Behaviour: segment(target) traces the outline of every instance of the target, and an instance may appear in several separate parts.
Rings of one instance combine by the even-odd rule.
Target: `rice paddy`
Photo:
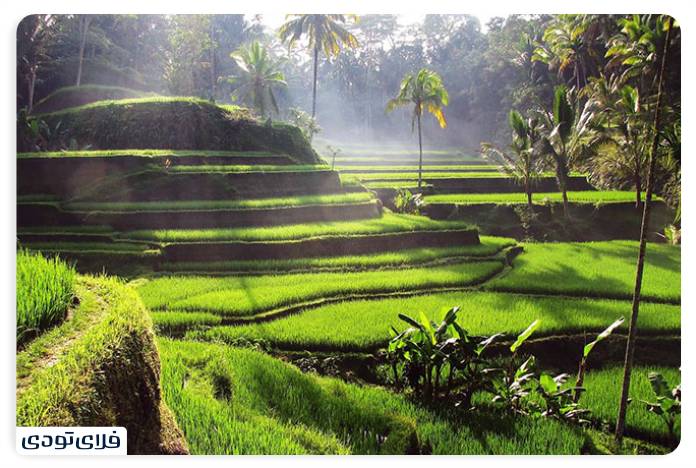
[[[526,194],[522,193],[473,193],[461,194],[457,194],[449,194],[429,195],[424,198],[426,202],[432,204],[479,204],[483,203],[498,204],[527,204]],[[571,191],[567,193],[569,202],[574,203],[602,203],[635,202],[637,194],[633,191]],[[562,202],[562,194],[555,192],[553,193],[534,193],[532,199],[534,204],[545,204],[550,202],[557,203]],[[640,196],[644,197],[644,193]]]
[[[520,333],[533,321],[539,319],[541,323],[538,335],[572,334],[601,331],[610,323],[630,312],[630,302],[601,299],[580,299],[556,297],[532,297],[523,295],[481,292],[451,292],[374,300],[367,299],[341,302],[311,309],[298,314],[267,322],[214,328],[204,332],[193,332],[189,337],[224,341],[230,343],[240,340],[261,340],[283,349],[311,349],[345,351],[356,351],[385,346],[390,337],[391,327],[404,328],[398,315],[402,313],[416,318],[421,311],[432,320],[439,321],[443,311],[455,306],[460,306],[458,323],[473,335],[486,336],[496,333],[505,333],[510,336]],[[676,334],[680,328],[680,311],[678,306],[645,302],[641,311],[641,334]],[[174,320],[183,320],[178,313],[172,312]],[[164,315],[159,317],[166,322],[168,318]]]
[[[63,209],[73,211],[116,212],[182,211],[231,210],[247,210],[304,206],[316,206],[361,203],[370,201],[375,198],[369,192],[346,193],[323,195],[307,195],[290,197],[231,200],[194,200],[172,201],[138,202],[104,202],[100,203],[88,202],[74,202],[63,205]]]
[[[224,241],[228,240],[247,241],[283,241],[326,236],[352,236],[374,234],[385,234],[399,232],[409,232],[465,229],[471,226],[467,223],[459,221],[444,222],[436,221],[420,216],[397,214],[386,212],[381,218],[353,221],[346,221],[324,222],[266,227],[219,229],[139,230],[121,234],[121,237],[136,240],[145,240],[161,242],[208,241]]]
[[[638,243],[631,241],[613,241],[609,242],[569,243],[530,243],[525,245],[525,253],[515,260],[513,269],[506,275],[490,282],[486,287],[492,290],[536,294],[560,294],[589,297],[608,297],[626,299],[632,298],[635,275],[634,270],[638,252]],[[642,295],[643,299],[662,301],[679,304],[681,296],[681,277],[680,273],[681,247],[664,244],[650,243],[647,248]]]
[[[228,316],[247,316],[280,307],[328,297],[352,295],[358,295],[469,286],[484,281],[502,270],[504,264],[500,261],[487,260],[428,268],[413,268],[380,271],[250,276],[209,277],[199,276],[174,276],[155,278],[144,282],[137,288],[146,305],[153,310],[214,312]]]
[[[17,254],[17,319],[16,334],[18,343],[22,343],[33,336],[61,322],[65,317],[73,296],[75,277],[76,276],[74,267],[57,258],[45,258],[42,254],[19,250]]]
[[[511,340],[535,320],[540,320],[535,339],[554,341],[589,336],[599,332],[616,319],[629,314],[638,244],[629,241],[541,243],[520,243],[513,238],[480,235],[480,243],[463,244],[458,236],[473,228],[469,221],[437,220],[420,215],[394,213],[385,207],[377,217],[277,225],[180,229],[140,229],[82,225],[20,226],[19,234],[28,248],[131,265],[130,284],[148,309],[158,337],[162,393],[193,454],[378,454],[393,453],[474,454],[576,454],[594,450],[590,441],[614,421],[620,369],[616,360],[589,370],[580,406],[592,410],[592,429],[582,428],[547,418],[532,418],[504,412],[485,390],[475,394],[476,412],[437,411],[383,379],[365,386],[361,379],[321,376],[286,362],[293,353],[330,362],[352,355],[378,359],[390,340],[392,328],[404,329],[399,313],[440,321],[444,310],[459,305],[458,324],[476,337],[503,333],[501,340]],[[208,213],[306,207],[321,210],[340,206],[379,205],[376,194],[364,189],[415,187],[418,174],[412,152],[393,149],[373,155],[366,147],[335,159],[343,192],[283,196],[263,195],[141,201],[127,197],[98,202],[90,199],[65,201],[47,193],[23,195],[22,203],[50,204],[67,213],[118,217],[140,213]],[[681,333],[680,248],[661,244],[649,244],[639,331],[641,339],[678,340]],[[523,193],[438,193],[438,179],[504,179],[498,167],[456,151],[435,150],[426,156],[424,172],[427,204],[527,203]],[[278,246],[324,239],[347,241],[377,235],[385,249],[369,254],[351,250],[245,260],[223,256],[202,261],[166,255],[167,249],[203,249],[225,243]],[[666,429],[657,417],[641,409],[638,400],[651,397],[646,377],[649,370],[660,370],[673,382],[679,378],[674,367],[642,368],[636,369],[626,435],[668,447]],[[331,169],[328,165],[263,165],[263,157],[275,156],[258,151],[259,165],[197,161],[168,165],[168,172],[194,174],[296,173],[299,178]],[[69,153],[74,158],[136,156],[155,158],[183,156],[254,157],[254,153],[137,150]],[[634,202],[634,192],[569,191],[571,203]],[[451,233],[446,245],[401,247],[389,241],[403,234]],[[24,374],[30,375],[31,362],[55,340],[51,332],[32,342],[18,362]],[[88,319],[78,309],[73,321],[54,330],[57,337],[67,336]],[[558,203],[558,193],[534,193],[535,204]],[[615,333],[625,335],[626,322]]]
[[[389,454],[418,453],[424,450],[434,454],[491,454],[578,453],[585,440],[580,430],[549,420],[540,420],[483,412],[467,420],[454,421],[413,404],[403,396],[378,387],[349,384],[337,379],[304,374],[296,368],[257,351],[232,348],[220,345],[181,341],[159,340],[159,348],[163,358],[162,383],[164,396],[172,408],[194,454]]]

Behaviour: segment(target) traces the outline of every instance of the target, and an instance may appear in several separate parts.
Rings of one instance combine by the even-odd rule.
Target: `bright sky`
[[[275,29],[285,22],[286,14],[280,14],[275,13],[271,14],[262,14],[263,24],[270,28]],[[407,14],[401,14],[397,15],[399,23],[402,25],[406,25],[423,21],[425,14],[421,13],[409,13]],[[482,31],[486,33],[486,24],[494,15],[480,15],[474,15],[478,17],[482,27]],[[251,19],[251,15],[246,15],[247,19]]]

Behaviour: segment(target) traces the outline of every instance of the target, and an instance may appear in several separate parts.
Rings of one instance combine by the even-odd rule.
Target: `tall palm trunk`
[[[673,18],[670,18],[663,51],[659,73],[658,90],[653,129],[653,138],[650,156],[646,195],[641,225],[639,253],[637,264],[635,284],[632,305],[632,311],[626,348],[622,388],[618,414],[615,430],[615,440],[620,443],[623,437],[629,393],[631,375],[633,363],[637,330],[637,321],[639,313],[640,300],[645,257],[647,233],[650,220],[652,195],[654,183],[654,174],[656,163],[656,156],[658,144],[659,130],[661,123],[661,107],[663,95],[663,83],[673,23]]]
[[[525,180],[525,191],[527,199],[527,203],[530,211],[530,213],[533,208],[532,195],[532,193],[529,180]]]
[[[564,215],[567,218],[569,215],[569,211],[567,191],[567,179],[568,171],[566,162],[558,155],[556,158],[556,175],[558,187],[562,194],[563,205]]]
[[[319,48],[316,42],[314,47],[313,66],[313,86],[312,109],[312,117],[315,118],[316,108],[316,98],[317,80],[318,62]]]
[[[422,184],[422,171],[423,157],[422,140],[421,121],[421,117],[420,113],[417,113],[418,136],[419,140],[419,158],[418,181],[418,189],[420,189]]]
[[[78,59],[78,67],[76,81],[76,86],[80,86],[83,66],[84,57],[84,53],[86,42],[87,34],[91,20],[90,16],[82,16],[80,19],[80,43]]]
[[[27,113],[31,113],[33,107],[35,88],[36,76],[37,68],[35,65],[30,67],[30,75],[28,85],[28,96]]]
[[[639,172],[635,172],[637,173],[634,175],[635,193],[636,195],[635,208],[638,209],[640,208],[641,200],[641,191],[642,181],[641,176]]]

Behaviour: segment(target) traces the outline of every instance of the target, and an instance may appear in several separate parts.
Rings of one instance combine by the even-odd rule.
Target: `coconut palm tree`
[[[589,86],[592,90],[591,99],[596,102],[597,116],[600,120],[599,130],[601,135],[600,150],[590,157],[590,168],[593,176],[603,185],[615,186],[629,182],[633,184],[636,194],[635,207],[640,208],[643,181],[647,167],[651,135],[646,108],[641,102],[639,90],[629,85],[621,85],[621,80],[617,77],[613,77],[608,80],[604,78],[593,80]]]
[[[594,101],[588,99],[581,111],[572,92],[564,85],[555,86],[552,111],[538,111],[538,115],[542,126],[542,137],[540,143],[542,153],[550,157],[554,161],[557,182],[563,198],[564,215],[568,216],[568,204],[567,189],[570,165],[581,157],[585,153],[594,151],[597,141]]]
[[[595,49],[595,43],[597,28],[593,27],[593,18],[588,15],[558,15],[551,20],[543,35],[543,42],[538,44],[532,56],[532,61],[539,61],[547,64],[550,70],[555,70],[560,80],[574,84],[577,90],[584,86],[591,71],[597,68],[597,64],[600,60],[601,53]]]
[[[539,144],[541,137],[541,128],[538,120],[535,116],[526,119],[517,111],[513,109],[509,114],[509,123],[512,130],[512,141],[510,145],[511,152],[507,152],[490,143],[482,143],[481,150],[485,158],[494,160],[501,165],[503,171],[523,186],[527,199],[528,207],[532,209],[532,189],[534,184],[543,173],[543,163],[539,149]]]
[[[287,43],[290,48],[304,36],[308,36],[309,46],[313,55],[313,78],[312,117],[316,116],[316,95],[318,62],[320,49],[328,59],[339,54],[342,46],[353,48],[358,47],[358,42],[355,36],[340,24],[345,23],[349,17],[357,21],[357,16],[351,15],[319,14],[305,14],[303,15],[287,15],[291,18],[279,28],[279,35],[282,41]]]
[[[390,112],[399,107],[413,105],[412,124],[412,132],[417,123],[419,143],[419,155],[418,188],[422,186],[422,164],[423,160],[422,137],[421,120],[424,109],[433,115],[437,120],[441,128],[446,128],[447,124],[442,108],[448,105],[449,97],[441,78],[438,74],[423,67],[417,74],[407,74],[401,82],[398,95],[387,103],[386,111]]]
[[[252,106],[261,116],[266,116],[270,105],[270,110],[279,113],[277,102],[274,93],[274,88],[287,87],[283,73],[277,69],[277,63],[273,59],[266,48],[261,45],[257,40],[248,45],[244,46],[229,54],[235,61],[240,71],[237,75],[227,77],[230,83],[237,86],[232,95],[233,102],[239,99]]]

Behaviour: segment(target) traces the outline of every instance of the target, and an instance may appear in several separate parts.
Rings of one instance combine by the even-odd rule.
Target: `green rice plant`
[[[231,316],[248,316],[273,309],[325,298],[419,290],[434,288],[470,286],[481,282],[502,270],[504,264],[500,261],[482,261],[449,265],[433,268],[413,268],[394,270],[340,273],[317,273],[257,276],[230,276],[226,277],[178,276],[161,277],[144,282],[137,288],[146,305],[153,310],[211,312]]]
[[[516,245],[516,240],[508,238],[485,236],[480,236],[481,244],[436,248],[423,248],[394,251],[365,255],[290,259],[256,260],[236,260],[205,262],[165,262],[161,264],[160,270],[167,272],[272,272],[316,270],[352,270],[389,268],[431,263],[435,264],[455,261],[470,257],[476,258],[493,256],[505,248]]]
[[[537,333],[544,336],[602,331],[609,322],[630,308],[628,301],[559,297],[533,297],[524,295],[484,292],[454,292],[403,297],[343,302],[326,305],[268,322],[219,327],[203,332],[192,332],[190,337],[232,342],[241,338],[266,341],[281,349],[317,349],[343,351],[358,351],[385,346],[390,338],[391,327],[403,327],[398,314],[417,314],[422,310],[431,320],[439,320],[438,311],[458,304],[461,309],[456,322],[474,336],[487,336],[500,332],[510,336],[517,335],[534,320],[541,319]],[[663,334],[680,333],[680,307],[673,305],[644,302],[641,308],[641,334]]]
[[[348,193],[321,195],[307,195],[277,198],[242,199],[238,200],[193,200],[171,201],[137,202],[73,202],[62,205],[65,210],[74,211],[107,212],[144,212],[167,211],[198,211],[221,210],[246,210],[308,206],[315,206],[363,203],[374,200],[374,196],[368,192],[353,192]]]
[[[552,421],[508,416],[485,408],[463,420],[417,406],[403,396],[375,386],[349,384],[339,379],[306,374],[295,367],[257,351],[195,342],[160,339],[158,344],[162,360],[162,386],[164,399],[175,415],[179,427],[183,430],[193,454],[292,454],[309,453],[398,454],[413,453],[454,454],[532,454],[537,453],[578,454],[584,443],[584,435],[575,428]]]
[[[417,190],[417,180],[396,180],[392,181],[367,181],[363,183],[364,187],[371,189],[398,189]],[[432,185],[424,182],[421,186],[421,188],[428,187],[432,187]]]
[[[104,386],[106,369],[121,371],[107,375],[117,381],[135,373],[142,373],[143,379],[154,378],[158,369],[157,354],[153,339],[151,320],[136,292],[115,278],[79,276],[75,282],[76,294],[81,300],[74,313],[80,324],[76,327],[72,318],[29,343],[28,347],[17,354],[18,372],[23,378],[18,380],[16,426],[93,426],[98,424],[117,425],[117,413],[111,389]],[[118,411],[134,411],[133,405],[142,405],[141,400],[123,397],[118,401],[126,407],[119,407]]]
[[[339,165],[335,168],[345,174],[349,173],[353,174],[366,173],[375,173],[378,171],[388,173],[398,172],[407,173],[418,171],[418,165],[353,165]],[[429,172],[493,172],[498,171],[499,166],[495,165],[484,165],[460,164],[450,165],[446,164],[436,165],[432,165],[424,164],[423,170]]]
[[[527,203],[526,195],[522,192],[518,193],[466,193],[430,195],[425,197],[425,202],[429,204],[480,204],[484,203],[507,204],[522,204]],[[590,190],[586,191],[581,191],[567,192],[569,202],[574,203],[618,203],[635,201],[635,193],[630,191],[597,191]],[[535,193],[533,202],[536,204],[545,204],[549,202],[562,202],[562,195],[558,192],[551,193]]]
[[[325,172],[332,171],[330,167],[322,164],[312,165],[265,165],[261,164],[257,165],[219,165],[208,164],[204,165],[176,165],[170,166],[167,170],[172,173],[276,173],[299,172]]]
[[[16,316],[17,322],[16,331],[17,343],[21,344],[40,332],[62,321],[66,314],[74,293],[75,268],[56,257],[47,258],[39,253],[35,253],[20,249],[17,253],[17,309]]]
[[[66,242],[62,241],[56,242],[50,242],[45,241],[41,242],[27,242],[22,244],[26,249],[52,252],[95,253],[123,253],[152,254],[155,252],[149,245],[142,243],[114,242]]]
[[[626,417],[626,434],[630,436],[669,443],[673,442],[668,429],[661,417],[647,410],[643,401],[652,401],[655,397],[649,377],[651,373],[660,373],[669,383],[676,383],[680,381],[680,372],[678,368],[662,366],[634,366],[632,373],[629,394],[631,401],[628,406]],[[584,385],[585,391],[580,398],[579,403],[590,410],[594,419],[605,422],[608,427],[614,427],[618,411],[618,405],[621,393],[623,366],[614,365],[599,369],[589,371],[586,375]],[[675,438],[678,438],[681,431],[681,416],[676,416],[674,427]]]
[[[565,294],[592,297],[602,297],[622,299],[632,299],[635,277],[635,264],[638,253],[638,243],[634,241],[604,241],[606,242],[525,244],[525,253],[515,259],[512,270],[505,276],[494,279],[486,288],[498,291],[518,292],[544,294]],[[646,300],[656,300],[679,303],[681,295],[680,247],[665,244],[649,243],[647,249],[646,262],[642,292],[642,297]]]
[[[470,224],[460,221],[436,221],[426,217],[385,212],[381,218],[353,221],[340,221],[284,225],[280,226],[219,229],[140,230],[126,232],[119,235],[122,239],[145,240],[163,242],[212,241],[274,241],[293,240],[326,236],[343,236],[381,234],[401,232],[434,231],[464,229],[471,228]]]
[[[171,332],[183,330],[191,330],[199,327],[220,325],[222,321],[222,317],[216,314],[204,312],[151,312],[151,317],[155,325],[159,331],[167,332]]]
[[[504,173],[493,171],[488,172],[478,171],[472,171],[456,172],[428,171],[424,170],[423,177],[433,182],[439,179],[461,179],[484,178],[490,178],[501,179],[510,178],[510,176]],[[410,172],[395,172],[385,173],[363,172],[361,173],[351,173],[350,175],[355,177],[362,182],[367,183],[374,181],[410,181],[419,179],[417,175]],[[546,172],[539,175],[542,177],[546,177],[550,178],[555,177],[553,173]],[[580,173],[574,173],[570,175],[576,177],[585,175]],[[457,199],[454,195],[461,196],[462,194],[449,194],[450,198]],[[463,194],[465,199],[469,195],[486,195],[484,194]],[[444,197],[447,195],[433,195],[429,197]],[[539,194],[543,196],[548,194]]]

